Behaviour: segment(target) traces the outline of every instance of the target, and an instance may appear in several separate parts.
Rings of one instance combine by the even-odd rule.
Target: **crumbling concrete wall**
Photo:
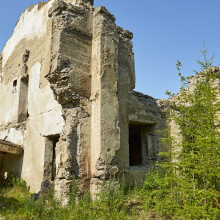
[[[91,171],[93,179],[91,181],[91,191],[95,190],[97,182],[101,179],[107,178],[111,175],[115,175],[118,171],[117,164],[113,163],[116,153],[120,146],[119,110],[119,106],[117,93],[118,87],[118,53],[119,35],[118,35],[115,23],[115,17],[103,7],[98,7],[95,11],[93,17],[93,38],[92,61],[92,90],[91,94],[92,106],[92,115],[91,140],[92,144],[91,149]]]
[[[19,140],[15,138],[9,138],[14,131],[20,138],[20,143],[24,149],[24,156],[16,162],[11,162],[11,167],[8,167],[10,157],[3,155],[2,160],[1,171],[12,170],[18,161],[21,165],[18,171],[20,176],[25,179],[33,192],[38,192],[42,181],[46,181],[53,185],[57,196],[63,198],[63,204],[67,202],[69,188],[73,178],[81,178],[81,189],[90,189],[93,194],[104,179],[117,178],[124,174],[129,183],[143,179],[149,167],[153,166],[157,159],[157,153],[162,150],[164,146],[159,145],[157,130],[162,130],[166,125],[165,114],[166,108],[163,100],[156,100],[151,97],[132,91],[135,87],[135,70],[132,37],[132,33],[119,27],[115,23],[115,17],[104,7],[92,8],[93,0],[52,0],[47,3],[42,2],[25,10],[19,20],[12,36],[7,43],[0,56],[1,81],[0,88],[0,139],[10,140],[15,143]],[[142,158],[139,166],[130,166],[129,137],[129,126],[134,124],[140,125],[141,133]]]
[[[144,179],[148,170],[160,159],[158,155],[159,152],[162,152],[167,150],[160,142],[161,134],[157,132],[157,131],[166,129],[167,125],[166,119],[167,109],[166,100],[155,99],[147,95],[134,91],[130,91],[127,96],[126,103],[124,103],[125,108],[121,114],[124,119],[122,122],[123,124],[124,130],[121,135],[122,143],[117,155],[119,159],[119,167],[120,171],[124,173],[126,177],[128,183],[132,185],[135,182],[139,182]],[[129,154],[133,153],[129,151],[129,125],[137,125],[141,126],[141,154],[142,158],[141,165],[137,166],[133,166],[129,165]]]
[[[2,52],[2,68],[3,76],[1,80],[0,91],[1,95],[0,102],[0,121],[1,127],[0,136],[6,140],[10,139],[4,134],[9,126],[15,124],[25,124],[26,127],[24,132],[19,135],[23,139],[24,155],[21,160],[22,166],[19,171],[21,177],[27,181],[27,184],[31,186],[31,190],[35,192],[39,191],[43,177],[44,157],[45,145],[44,136],[61,133],[64,123],[61,106],[54,100],[54,95],[51,89],[48,81],[43,77],[50,71],[51,39],[51,23],[48,16],[48,11],[53,2],[49,2],[46,4],[42,4],[31,7],[24,11],[19,20],[12,36],[7,43]],[[3,170],[14,171],[8,168],[9,160],[7,156],[3,155],[2,161],[3,165]],[[24,81],[27,84],[25,89],[21,86]],[[17,166],[12,160],[10,160],[11,166]],[[18,132],[20,127],[12,126]],[[17,140],[12,138],[13,143]],[[26,118],[25,116],[26,109]]]
[[[66,203],[70,185],[73,178],[80,178],[82,183],[81,188],[89,188],[91,173],[90,159],[91,145],[91,103],[90,99],[91,89],[91,71],[92,31],[92,9],[78,7],[74,5],[59,1],[55,1],[52,6],[48,14],[52,19],[53,28],[52,37],[53,38],[51,52],[52,61],[51,62],[51,71],[46,77],[50,83],[52,89],[54,93],[55,98],[62,107],[62,114],[65,124],[56,148],[56,162],[57,168],[55,182],[55,187],[56,194],[64,199],[63,202]]]
[[[218,72],[219,72],[219,67],[217,66],[212,66],[200,72],[197,72],[197,75],[191,75],[189,79],[188,85],[186,89],[186,94],[193,94],[195,89],[198,82],[203,82],[205,79],[205,74],[209,73],[210,74],[218,74],[216,79],[213,82],[213,86],[216,87],[220,87],[220,80]],[[174,137],[173,143],[173,147],[175,147],[176,151],[178,151],[182,141],[182,137],[181,132],[179,126],[173,121],[175,120],[171,120],[169,123],[169,125],[170,135]],[[182,91],[180,91],[180,92],[176,94],[177,95],[173,97],[168,101],[172,104],[177,104],[182,102],[183,98],[182,96],[181,98]],[[219,96],[218,94],[217,99],[220,100],[220,95]],[[188,103],[185,103],[185,105],[188,105]]]
[[[79,6],[89,7],[93,6],[94,0],[65,0],[65,2],[70,3],[74,5]]]
[[[3,126],[0,126],[0,140],[5,140],[13,143],[19,145],[23,146],[24,142],[24,133],[26,129],[26,123],[24,122],[22,123],[10,123],[6,128],[3,124]],[[23,155],[6,154],[2,154],[1,156],[0,167],[0,178],[3,177],[5,172],[9,173],[8,174],[12,173],[19,177],[21,177],[22,170],[23,164]]]
[[[135,87],[135,75],[133,47],[131,40],[134,37],[132,33],[115,25],[115,17],[103,7],[99,7],[94,11],[93,26],[92,75],[92,91],[91,98],[92,102],[91,153],[91,171],[92,175],[91,184],[91,192],[96,191],[98,186],[102,183],[102,179],[111,178],[115,177],[116,179],[124,173],[128,183],[131,184],[144,178],[149,167],[153,166],[157,160],[157,154],[160,150],[164,150],[162,145],[159,146],[159,136],[155,131],[166,128],[166,109],[165,100],[156,100],[151,97],[132,91]],[[143,147],[142,158],[142,165],[131,167],[129,164],[129,123],[141,124],[146,128],[142,132],[142,143]],[[145,138],[147,133],[154,133],[154,138],[152,138],[152,155],[148,156],[143,154],[146,149]],[[147,128],[148,124],[151,128],[150,130]]]

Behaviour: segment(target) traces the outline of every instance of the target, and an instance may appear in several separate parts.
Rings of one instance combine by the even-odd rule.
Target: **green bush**
[[[212,72],[211,69],[213,57],[208,60],[206,54],[205,44],[202,51],[204,58],[204,62],[197,60],[201,66],[201,70],[207,70],[196,74],[203,76],[198,77],[193,92],[191,92],[184,86],[188,84],[190,78],[183,77],[179,71],[183,85],[181,91],[174,100],[171,94],[171,103],[170,114],[168,119],[173,121],[178,125],[179,129],[178,137],[182,137],[180,141],[177,137],[170,137],[172,144],[170,147],[171,151],[163,155],[167,156],[167,160],[163,162],[160,166],[167,169],[170,188],[166,196],[163,200],[165,204],[162,211],[160,208],[161,213],[170,213],[174,218],[201,219],[218,219],[220,215],[219,205],[220,199],[220,136],[220,124],[219,115],[220,111],[219,88],[219,72]],[[178,60],[177,69],[180,71],[181,64]]]

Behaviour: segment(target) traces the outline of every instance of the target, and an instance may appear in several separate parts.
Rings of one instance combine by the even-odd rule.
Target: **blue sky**
[[[202,49],[202,41],[205,40],[206,46],[209,47],[209,58],[214,53],[215,57],[213,65],[220,66],[220,18],[219,14],[220,4],[220,0],[138,0],[134,1],[128,0],[95,0],[95,6],[104,5],[116,18],[116,24],[134,33],[133,44],[134,44],[136,79],[136,90],[152,96],[156,98],[167,98],[164,91],[178,92],[181,85],[175,65],[178,58],[182,63],[182,74],[188,76],[193,74],[192,69],[198,70],[199,66],[196,62],[197,59],[203,59],[199,49]],[[40,0],[9,0],[0,2],[0,52],[10,36],[21,13],[31,4],[36,4]]]

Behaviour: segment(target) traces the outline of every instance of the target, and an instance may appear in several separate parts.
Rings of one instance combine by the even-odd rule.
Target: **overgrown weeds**
[[[124,176],[118,183],[114,178],[104,182],[96,196],[96,199],[92,201],[89,191],[80,192],[79,187],[78,180],[74,180],[73,179],[69,197],[69,202],[66,206],[62,206],[60,201],[54,197],[54,193],[53,190],[48,191],[44,196],[42,196],[35,202],[33,198],[31,199],[30,193],[23,180],[14,178],[9,180],[8,184],[1,188],[0,204],[5,205],[0,207],[0,217],[4,217],[4,219],[15,219],[19,218],[26,219],[63,219],[61,220],[70,219],[80,219],[84,220],[97,219],[123,219],[146,219],[150,212],[148,199],[149,200],[150,193],[145,189],[148,189],[147,185],[150,185],[149,180],[142,183],[131,188],[127,187],[125,183]]]
[[[173,179],[173,174],[158,166],[155,166],[149,170],[144,181],[140,184],[136,184],[132,187],[126,186],[124,179],[120,180],[120,184],[114,179],[104,181],[99,193],[96,194],[96,199],[92,201],[90,194],[87,190],[83,194],[79,189],[78,180],[74,180],[73,179],[69,197],[69,203],[65,206],[61,206],[61,201],[55,198],[53,190],[48,191],[45,195],[40,197],[37,201],[31,199],[30,194],[27,188],[24,188],[24,181],[18,179],[14,180],[15,185],[8,185],[1,190],[0,203],[5,205],[0,207],[0,217],[5,217],[2,219],[18,219],[16,218],[36,220],[41,219],[68,220],[78,219],[83,220],[98,219],[102,220],[129,219],[199,219],[203,211],[199,206],[195,209],[193,209],[193,198],[188,198],[188,203],[184,199],[184,192],[182,188],[178,188],[177,179]],[[217,219],[218,214],[218,210],[213,207],[206,210],[206,214],[209,215],[210,219]],[[192,211],[196,209],[196,213]],[[191,216],[190,218],[189,212],[191,212]]]
[[[178,219],[220,219],[220,207],[219,203],[220,199],[220,146],[219,142],[220,138],[220,122],[219,118],[220,106],[219,92],[220,94],[219,79],[220,71],[212,71],[213,56],[207,60],[207,50],[204,43],[201,51],[205,61],[197,61],[200,66],[202,71],[198,72],[194,82],[189,89],[186,85],[190,82],[190,77],[184,78],[180,71],[181,62],[177,61],[177,68],[183,84],[181,91],[175,98],[170,92],[166,93],[171,96],[171,104],[168,120],[176,124],[176,128],[175,132],[171,132],[173,136],[167,136],[171,143],[169,152],[162,154],[168,159],[161,164],[168,174],[167,178],[163,178],[168,188],[163,190],[159,190],[159,195],[162,191],[166,196],[162,200],[164,204],[158,208],[159,201],[154,196],[155,206],[162,213],[169,214]]]

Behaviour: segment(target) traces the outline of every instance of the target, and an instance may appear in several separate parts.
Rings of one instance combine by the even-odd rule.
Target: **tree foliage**
[[[218,219],[220,215],[220,126],[220,113],[219,78],[219,72],[213,72],[212,67],[213,56],[207,60],[207,50],[204,43],[202,51],[204,61],[196,60],[201,67],[201,71],[194,77],[194,90],[185,87],[189,84],[190,77],[182,77],[181,71],[181,63],[179,60],[176,65],[183,84],[180,93],[175,96],[167,91],[170,96],[170,108],[169,121],[176,125],[178,132],[167,137],[172,141],[170,152],[162,154],[169,160],[164,161],[160,166],[166,169],[169,174],[169,205],[165,202],[164,210],[171,213],[178,218],[197,219]]]

